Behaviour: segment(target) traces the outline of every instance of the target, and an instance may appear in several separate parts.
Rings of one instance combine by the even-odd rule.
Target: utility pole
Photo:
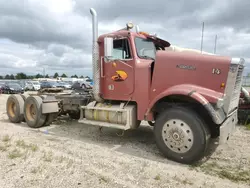
[[[43,67],[43,76],[45,79],[45,67]]]
[[[216,53],[217,41],[217,36],[216,34],[215,39],[214,52],[215,55]]]
[[[204,27],[204,21],[202,24],[202,30],[201,43],[201,53],[203,49],[203,41]]]

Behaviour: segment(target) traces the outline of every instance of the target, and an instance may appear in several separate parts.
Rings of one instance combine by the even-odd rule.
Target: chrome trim
[[[214,123],[219,125],[220,124],[224,121],[226,117],[224,112],[222,108],[215,110],[213,106],[209,103],[207,103],[203,105],[205,108],[209,113]]]
[[[219,109],[220,107],[221,109],[224,104],[224,99],[220,98],[219,98],[216,104],[216,108],[218,108]]]
[[[232,58],[231,60],[231,64],[244,65],[245,61],[245,59],[243,58]]]
[[[238,115],[237,110],[234,110],[223,123],[220,127],[220,132],[219,141],[218,139],[219,143],[219,144],[223,144],[226,143],[230,136],[234,133],[236,129],[236,125],[238,121]]]

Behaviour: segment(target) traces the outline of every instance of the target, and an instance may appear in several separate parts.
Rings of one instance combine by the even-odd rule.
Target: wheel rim
[[[164,142],[168,148],[177,153],[184,153],[191,149],[191,148],[193,144],[193,140],[194,138],[193,133],[191,129],[188,124],[181,120],[177,119],[173,119],[168,121],[164,124],[162,131],[162,137],[164,141]]]
[[[16,109],[16,105],[14,101],[10,101],[12,102],[9,102],[8,107],[8,111],[10,116],[13,117],[15,116]]]
[[[27,119],[30,121],[34,121],[37,113],[36,110],[35,106],[33,105],[35,104],[28,104],[26,107],[26,111]]]

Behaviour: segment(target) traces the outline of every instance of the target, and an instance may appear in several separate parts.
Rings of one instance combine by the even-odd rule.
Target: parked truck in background
[[[93,78],[94,85],[92,90],[82,94],[46,95],[10,95],[6,105],[9,121],[16,123],[24,121],[31,127],[36,128],[50,124],[61,113],[67,113],[76,118],[81,123],[125,130],[138,128],[143,120],[149,122],[153,127],[154,135],[157,146],[166,158],[182,163],[189,164],[199,161],[204,155],[211,138],[218,138],[220,143],[225,143],[233,132],[238,120],[237,114],[242,78],[244,59],[185,52],[174,52],[165,49],[171,46],[169,42],[139,30],[138,26],[134,32],[132,23],[128,23],[124,29],[98,36],[97,12],[91,8],[93,27],[93,46],[92,50]]]

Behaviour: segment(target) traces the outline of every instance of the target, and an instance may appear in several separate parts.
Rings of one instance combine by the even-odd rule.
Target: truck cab
[[[233,131],[238,120],[237,111],[242,80],[242,76],[244,59],[240,58],[234,58],[206,53],[185,52],[173,51],[168,49],[171,45],[169,42],[144,32],[132,31],[128,23],[126,28],[108,34],[102,35],[98,38],[100,74],[100,91],[101,97],[107,101],[114,101],[127,102],[136,105],[136,119],[140,121],[144,120],[149,122],[154,128],[157,146],[167,156],[178,161],[188,161],[200,156],[208,142],[207,137],[219,138],[219,143],[225,143]],[[198,147],[197,145],[196,157],[185,157],[184,153],[190,151],[196,143],[195,142],[203,143]],[[203,136],[199,138],[194,131],[203,132]],[[177,157],[177,154],[183,153]]]

